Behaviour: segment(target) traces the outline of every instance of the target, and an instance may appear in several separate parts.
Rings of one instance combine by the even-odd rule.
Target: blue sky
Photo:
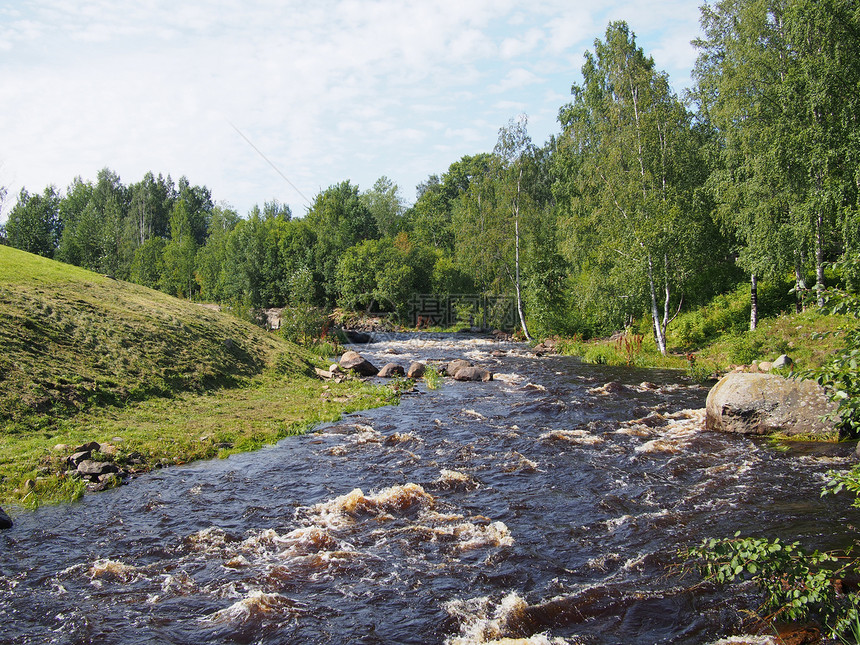
[[[315,0],[220,0],[185,2],[181,0],[0,0],[0,183],[10,190],[0,221],[4,219],[21,186],[38,193],[51,183],[64,191],[75,176],[92,181],[103,166],[116,171],[126,185],[138,181],[149,170],[209,186],[215,199],[245,215],[252,206],[276,198],[301,216],[318,192],[347,178],[365,191],[383,174],[399,185],[404,200],[414,202],[416,185],[464,155],[492,150],[500,127],[519,114],[527,113],[532,140],[540,144],[558,130],[557,110],[568,101],[571,83],[579,82],[582,56],[611,20],[625,19],[659,69],[666,70],[678,92],[689,84],[695,52],[689,42],[699,34],[698,1],[602,2],[575,0]],[[239,129],[295,187],[284,180],[232,126]]]

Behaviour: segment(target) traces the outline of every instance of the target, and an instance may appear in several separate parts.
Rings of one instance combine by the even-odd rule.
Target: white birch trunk
[[[661,324],[658,309],[652,259],[649,253],[648,258],[648,274],[651,302],[651,311],[656,344],[662,355],[666,355],[666,347],[665,338]]]

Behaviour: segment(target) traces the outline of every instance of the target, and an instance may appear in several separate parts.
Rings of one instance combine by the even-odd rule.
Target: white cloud
[[[503,93],[521,89],[527,86],[543,82],[543,79],[532,72],[522,68],[517,68],[509,71],[505,77],[499,83],[492,85],[488,88],[490,92],[497,93]]]
[[[110,166],[129,184],[150,170],[208,185],[217,199],[232,203],[243,215],[253,203],[277,198],[303,213],[302,198],[230,127],[233,122],[306,196],[346,178],[366,188],[384,173],[410,194],[411,187],[464,155],[492,149],[499,128],[515,113],[528,112],[536,143],[553,131],[554,117],[580,73],[581,53],[603,34],[609,14],[629,11],[631,25],[660,65],[665,57],[687,74],[692,60],[684,43],[696,36],[698,13],[683,9],[681,0],[655,0],[646,11],[633,4],[597,8],[591,3],[556,0],[437,0],[322,0],[313,4],[290,0],[200,0],[194,1],[34,0],[0,9],[0,69],[5,85],[0,97],[0,178],[14,194],[22,184],[33,192],[52,182],[63,189],[77,174],[92,180],[101,167]]]

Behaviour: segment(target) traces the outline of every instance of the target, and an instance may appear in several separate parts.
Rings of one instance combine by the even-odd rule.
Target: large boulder
[[[379,370],[372,364],[355,351],[350,350],[344,353],[341,357],[339,363],[340,367],[346,371],[352,370],[362,376],[373,376],[377,375]]]
[[[735,433],[764,435],[778,432],[790,435],[813,435],[833,432],[833,422],[822,418],[835,413],[837,405],[828,399],[822,387],[816,381],[789,379],[774,374],[758,373],[730,373],[722,378],[709,392],[706,405],[706,427],[711,430]]]

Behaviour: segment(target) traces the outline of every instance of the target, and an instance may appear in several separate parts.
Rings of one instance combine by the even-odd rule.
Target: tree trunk
[[[524,335],[527,340],[532,340],[528,330],[524,314],[521,291],[520,278],[520,245],[519,222],[519,196],[522,174],[522,168],[520,168],[517,184],[517,196],[514,208],[515,238],[515,287],[517,302],[517,306],[521,327]]]
[[[648,273],[651,301],[651,311],[656,344],[662,355],[666,355],[666,345],[662,327],[660,322],[653,271],[653,263],[650,254],[648,256]]]
[[[662,332],[662,336],[665,342],[670,313],[670,300],[671,294],[668,276],[669,276],[668,256],[664,253],[664,305],[663,318],[661,326]]]
[[[806,289],[806,281],[803,266],[803,257],[800,255],[795,266],[795,275],[796,283],[795,287],[796,297],[796,313],[801,313],[803,310],[803,295]]]
[[[750,331],[754,331],[756,329],[758,321],[758,291],[757,293],[758,286],[757,275],[753,272],[750,279],[751,283],[751,304],[750,327]]]
[[[823,258],[824,254],[823,247],[823,216],[820,211],[816,220],[816,238],[815,243],[816,265],[816,289],[818,306],[823,308],[825,304],[823,291],[824,289],[824,262]]]

